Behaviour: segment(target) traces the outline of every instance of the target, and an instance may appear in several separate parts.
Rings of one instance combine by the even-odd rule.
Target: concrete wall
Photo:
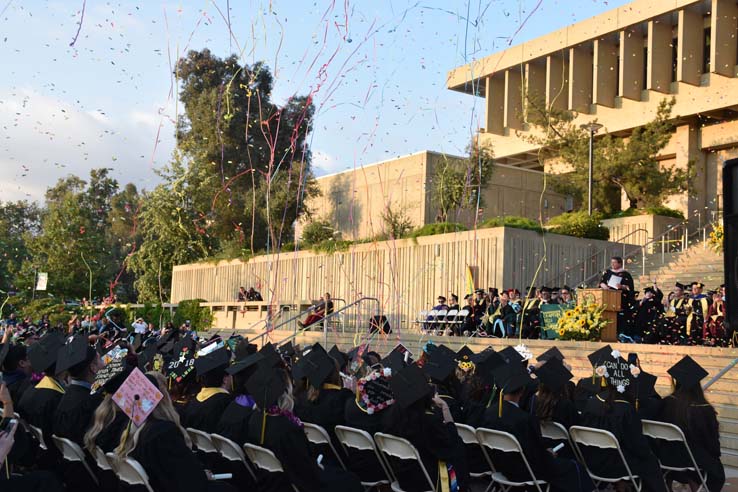
[[[433,201],[433,180],[436,170],[448,160],[461,161],[461,157],[426,151],[316,179],[322,195],[307,202],[316,217],[329,220],[345,239],[356,239],[371,238],[385,233],[382,214],[388,205],[395,211],[404,210],[414,227],[436,222],[438,211]],[[565,197],[555,192],[549,187],[541,200],[544,184],[543,172],[500,165],[495,167],[490,183],[482,192],[483,203],[479,221],[492,217],[516,215],[538,220],[540,207],[544,220],[564,212]],[[475,222],[474,211],[463,211],[448,218],[449,221],[459,222],[471,228]],[[296,230],[298,238],[305,224],[298,222]]]
[[[266,301],[279,302],[301,299],[315,299],[324,291],[349,302],[363,296],[377,297],[381,302],[383,312],[392,316],[393,321],[414,319],[418,311],[429,308],[439,294],[464,293],[467,264],[473,270],[477,287],[523,288],[530,284],[542,285],[561,278],[558,273],[590,257],[589,274],[601,270],[610,256],[621,251],[623,246],[610,242],[581,239],[551,234],[541,235],[536,232],[509,228],[494,228],[417,238],[417,244],[410,239],[355,245],[349,251],[326,255],[307,251],[255,257],[246,262],[235,260],[216,264],[206,263],[174,266],[172,283],[172,302],[199,297],[213,302],[232,301],[240,285],[259,285]]]
[[[610,233],[610,239],[616,242],[643,246],[656,237],[660,236],[683,221],[677,218],[654,215],[638,215],[640,216],[627,217],[603,220],[603,225],[609,229]]]

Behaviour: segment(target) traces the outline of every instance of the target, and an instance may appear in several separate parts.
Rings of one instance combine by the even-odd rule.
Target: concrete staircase
[[[690,355],[710,373],[703,383],[708,381],[738,356],[738,349],[691,346],[678,346],[611,344],[614,349],[619,349],[625,358],[630,351],[638,353],[643,369],[659,377],[655,388],[663,397],[671,393],[671,381],[666,371],[686,354]],[[738,468],[738,366],[729,371],[708,389],[705,395],[718,412],[721,434],[723,464],[736,472]],[[560,341],[555,343],[565,356],[576,378],[591,376],[592,370],[586,355],[605,345],[599,342],[570,342]],[[318,342],[328,345],[327,350],[334,344],[345,351],[362,342],[363,335],[354,333],[354,328],[344,327],[346,332],[334,331],[329,333],[326,340],[323,332],[305,332],[297,337],[296,342],[303,345]],[[418,333],[404,332],[372,340],[370,348],[383,355],[389,352],[400,341],[417,356],[429,338]],[[435,344],[443,343],[456,350],[466,343],[477,353],[490,345],[497,350],[518,343],[517,339],[499,339],[448,337],[430,337]],[[525,340],[526,345],[536,357],[552,346],[553,341]],[[292,330],[271,332],[269,338],[274,344],[293,334]],[[243,336],[253,338],[257,333],[240,332]]]
[[[635,281],[636,289],[641,291],[652,284],[655,279],[665,293],[678,281],[682,283],[689,283],[693,281],[700,281],[706,285],[705,290],[715,289],[724,282],[724,259],[722,253],[718,254],[711,249],[704,243],[700,242],[689,247],[686,251],[679,253],[670,253],[665,255],[663,264],[661,260],[661,255],[657,253],[646,257],[646,274],[638,276]]]

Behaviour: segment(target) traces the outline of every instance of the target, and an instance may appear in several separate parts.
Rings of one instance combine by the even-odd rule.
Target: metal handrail
[[[380,302],[377,298],[371,297],[362,297],[338,310],[337,310],[330,314],[323,317],[319,322],[323,324],[324,339],[324,343],[327,344],[327,321],[337,315],[348,309],[365,301],[373,301],[377,303],[378,307],[380,306]],[[314,325],[310,325],[296,331],[291,335],[276,343],[277,347],[294,339],[299,335],[311,328]]]
[[[727,373],[730,370],[738,364],[738,358],[731,361],[728,365],[719,372],[711,379],[703,385],[703,390],[707,390],[711,386]]]

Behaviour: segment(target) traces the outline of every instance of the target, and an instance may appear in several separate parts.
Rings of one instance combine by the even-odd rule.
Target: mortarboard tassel
[[[495,394],[497,390],[497,388],[496,384],[494,385],[493,386],[492,391],[489,398],[486,408],[488,408],[490,407],[493,400]]]
[[[600,384],[602,388],[605,388],[607,386],[607,382],[604,376],[601,378]]]
[[[594,366],[593,367],[592,380],[592,384],[594,385],[596,381],[596,370]]]
[[[266,415],[266,411],[264,408],[263,412],[262,423],[262,427],[260,441],[260,445],[263,445],[265,436]]]
[[[635,403],[635,410],[638,411],[639,411],[639,400],[640,399],[636,398]]]
[[[498,418],[501,418],[502,416],[503,397],[504,389],[501,388],[500,391],[498,409]]]

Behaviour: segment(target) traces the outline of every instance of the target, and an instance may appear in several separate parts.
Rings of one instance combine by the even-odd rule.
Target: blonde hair
[[[97,436],[102,432],[102,430],[112,424],[118,411],[118,406],[112,401],[112,395],[107,394],[94,413],[92,426],[86,432],[83,439],[84,446],[94,457],[94,452],[97,445],[96,440]]]
[[[188,448],[192,447],[191,441],[185,429],[181,426],[179,416],[173,406],[167,387],[166,379],[161,373],[152,371],[145,374],[154,378],[163,397],[150,415],[149,418],[173,422],[178,428],[184,439],[185,443]],[[147,426],[148,420],[140,427],[136,427],[132,423],[129,427],[123,434],[120,443],[114,452],[120,457],[126,457],[136,448],[141,431]]]

